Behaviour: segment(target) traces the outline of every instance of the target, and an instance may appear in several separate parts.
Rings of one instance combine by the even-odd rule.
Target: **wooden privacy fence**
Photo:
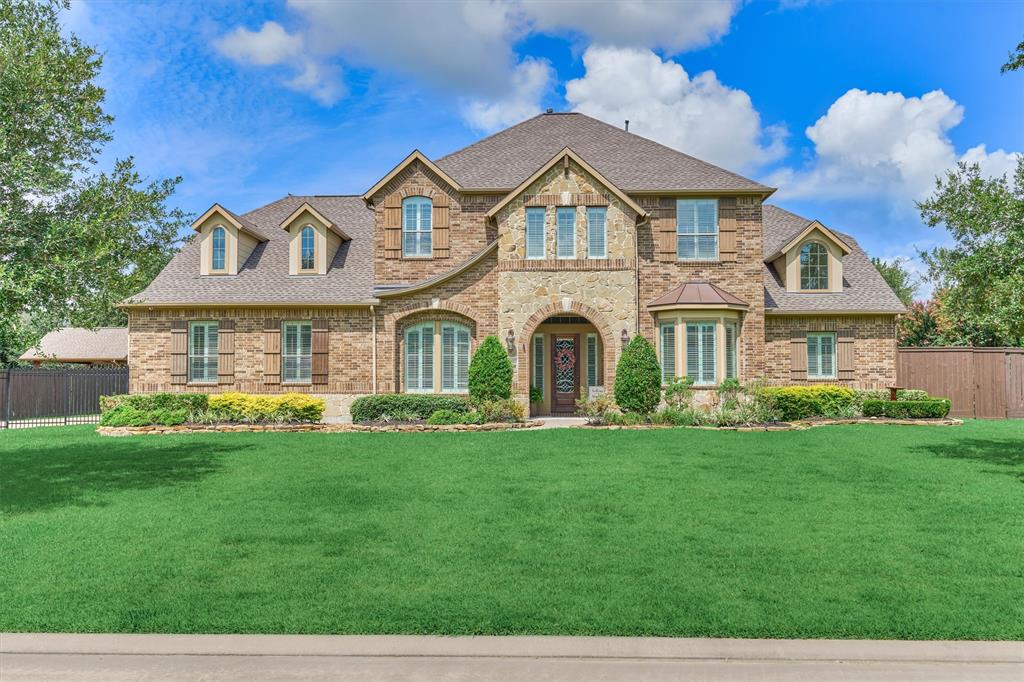
[[[128,393],[128,368],[46,369],[42,368],[16,369],[0,369],[0,428],[10,428],[23,426],[90,423],[99,421],[99,396]]]
[[[986,348],[952,347],[948,348],[899,348],[897,355],[897,381],[900,386],[925,390],[931,395],[950,398],[952,405],[950,415],[956,417],[999,418],[1024,418],[1024,348]]]

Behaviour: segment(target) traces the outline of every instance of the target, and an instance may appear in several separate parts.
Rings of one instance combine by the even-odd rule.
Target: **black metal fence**
[[[128,368],[94,368],[72,369],[16,368],[12,369],[0,369],[0,428],[15,428],[25,426],[78,424],[99,422],[99,396],[127,393],[128,388]]]

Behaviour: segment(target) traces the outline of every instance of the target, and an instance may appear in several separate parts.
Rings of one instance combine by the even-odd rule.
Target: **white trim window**
[[[406,392],[415,393],[434,393],[434,322],[413,326],[405,331],[405,382]]]
[[[545,223],[545,215],[546,209],[542,207],[531,207],[526,209],[526,259],[544,259],[546,246]]]
[[[221,226],[215,226],[211,233],[211,263],[210,265],[211,271],[221,271],[225,270],[226,264],[226,230]]]
[[[312,330],[310,322],[290,321],[282,324],[281,364],[282,378],[282,383],[311,383],[312,347]]]
[[[408,328],[405,332],[405,362],[404,373],[405,391],[409,393],[465,393],[468,389],[468,368],[471,357],[471,335],[468,327],[452,322],[429,321]]]
[[[189,381],[195,383],[216,383],[218,378],[218,322],[190,322],[189,327],[188,362]]]
[[[807,378],[812,379],[835,379],[837,375],[836,370],[836,334],[831,332],[807,333]]]
[[[468,391],[468,368],[470,360],[470,336],[469,329],[465,326],[452,323],[441,323],[441,391],[447,393],[460,393]]]
[[[591,206],[587,208],[588,248],[588,258],[593,259],[603,259],[607,258],[607,211],[606,207]]]
[[[531,386],[539,390],[542,394],[544,393],[545,371],[545,337],[541,333],[533,336],[533,357]]]
[[[575,237],[576,217],[576,207],[558,207],[556,215],[557,217],[557,257],[560,259],[576,259],[576,241]]]
[[[800,268],[800,289],[809,291],[829,289],[829,279],[828,266],[829,256],[827,248],[819,242],[808,242],[802,246],[799,254]]]
[[[738,374],[737,367],[737,324],[728,322],[725,325],[725,379],[737,378]]]
[[[432,257],[432,202],[430,198],[422,196],[411,196],[403,199],[403,257]]]
[[[714,385],[717,380],[716,343],[716,322],[687,322],[686,327],[686,356],[687,374],[693,381],[695,385]]]
[[[315,255],[315,228],[311,225],[307,225],[302,228],[300,235],[300,269],[304,271],[314,270],[316,268]]]
[[[676,376],[676,325],[674,321],[660,322],[659,329],[659,338],[662,375],[662,383],[667,384]]]
[[[588,333],[586,336],[586,369],[587,387],[599,386],[599,345],[596,333]]]
[[[718,199],[678,199],[677,204],[677,259],[682,260],[718,260]]]

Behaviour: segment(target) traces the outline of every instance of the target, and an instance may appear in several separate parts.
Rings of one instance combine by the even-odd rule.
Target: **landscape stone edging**
[[[152,435],[208,433],[255,432],[311,432],[330,433],[353,432],[479,432],[537,428],[543,425],[542,421],[528,422],[498,423],[459,425],[397,424],[393,425],[336,424],[320,423],[298,424],[250,424],[180,425],[171,426],[155,425],[135,427],[128,426],[122,427],[99,426],[96,430],[101,436],[120,437],[136,435]]]
[[[811,421],[797,421],[784,425],[756,426],[678,426],[663,424],[609,425],[594,426],[590,425],[581,425],[572,428],[608,430],[687,429],[751,432],[772,431],[793,431],[822,426],[858,424],[908,425],[919,426],[959,426],[963,424],[963,420],[952,418],[945,418],[937,420],[890,419],[870,418],[821,420]]]

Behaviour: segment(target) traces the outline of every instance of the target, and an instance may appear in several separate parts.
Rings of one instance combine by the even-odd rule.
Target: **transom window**
[[[575,224],[576,220],[576,211],[575,207],[559,207],[557,210],[557,257],[560,259],[574,259],[576,255]]]
[[[807,338],[807,376],[811,379],[836,379],[836,364],[835,360],[836,350],[836,333],[808,333]]]
[[[310,225],[303,227],[300,236],[300,270],[313,270],[316,268],[315,259],[315,229]]]
[[[545,255],[545,209],[542,207],[532,207],[526,209],[526,259],[543,259]]]
[[[212,230],[211,237],[211,270],[218,271],[225,269],[226,239],[225,228],[218,226]]]
[[[310,322],[285,322],[282,326],[282,347],[281,351],[282,365],[282,381],[286,383],[309,383],[311,379],[312,353],[312,330]]]
[[[407,257],[430,257],[432,253],[432,202],[428,197],[414,196],[403,199],[403,255]]]
[[[800,285],[803,290],[825,290],[829,289],[828,256],[828,251],[823,244],[816,242],[809,242],[800,249]]]
[[[715,332],[716,324],[712,322],[687,322],[686,327],[686,367],[687,375],[698,385],[710,385],[716,383],[716,336]]]
[[[588,247],[588,258],[595,259],[602,259],[607,257],[607,231],[606,227],[607,211],[606,207],[587,207]]]
[[[467,326],[451,322],[427,322],[408,328],[405,333],[405,392],[418,393],[448,392],[455,393],[467,392],[468,387],[468,368],[470,360],[471,336]],[[434,353],[438,345],[441,353]]]
[[[218,333],[218,322],[191,322],[189,326],[188,369],[190,382],[203,383],[212,383],[217,381]]]
[[[677,257],[681,260],[716,260],[718,256],[718,203],[716,199],[679,199],[677,203]]]

